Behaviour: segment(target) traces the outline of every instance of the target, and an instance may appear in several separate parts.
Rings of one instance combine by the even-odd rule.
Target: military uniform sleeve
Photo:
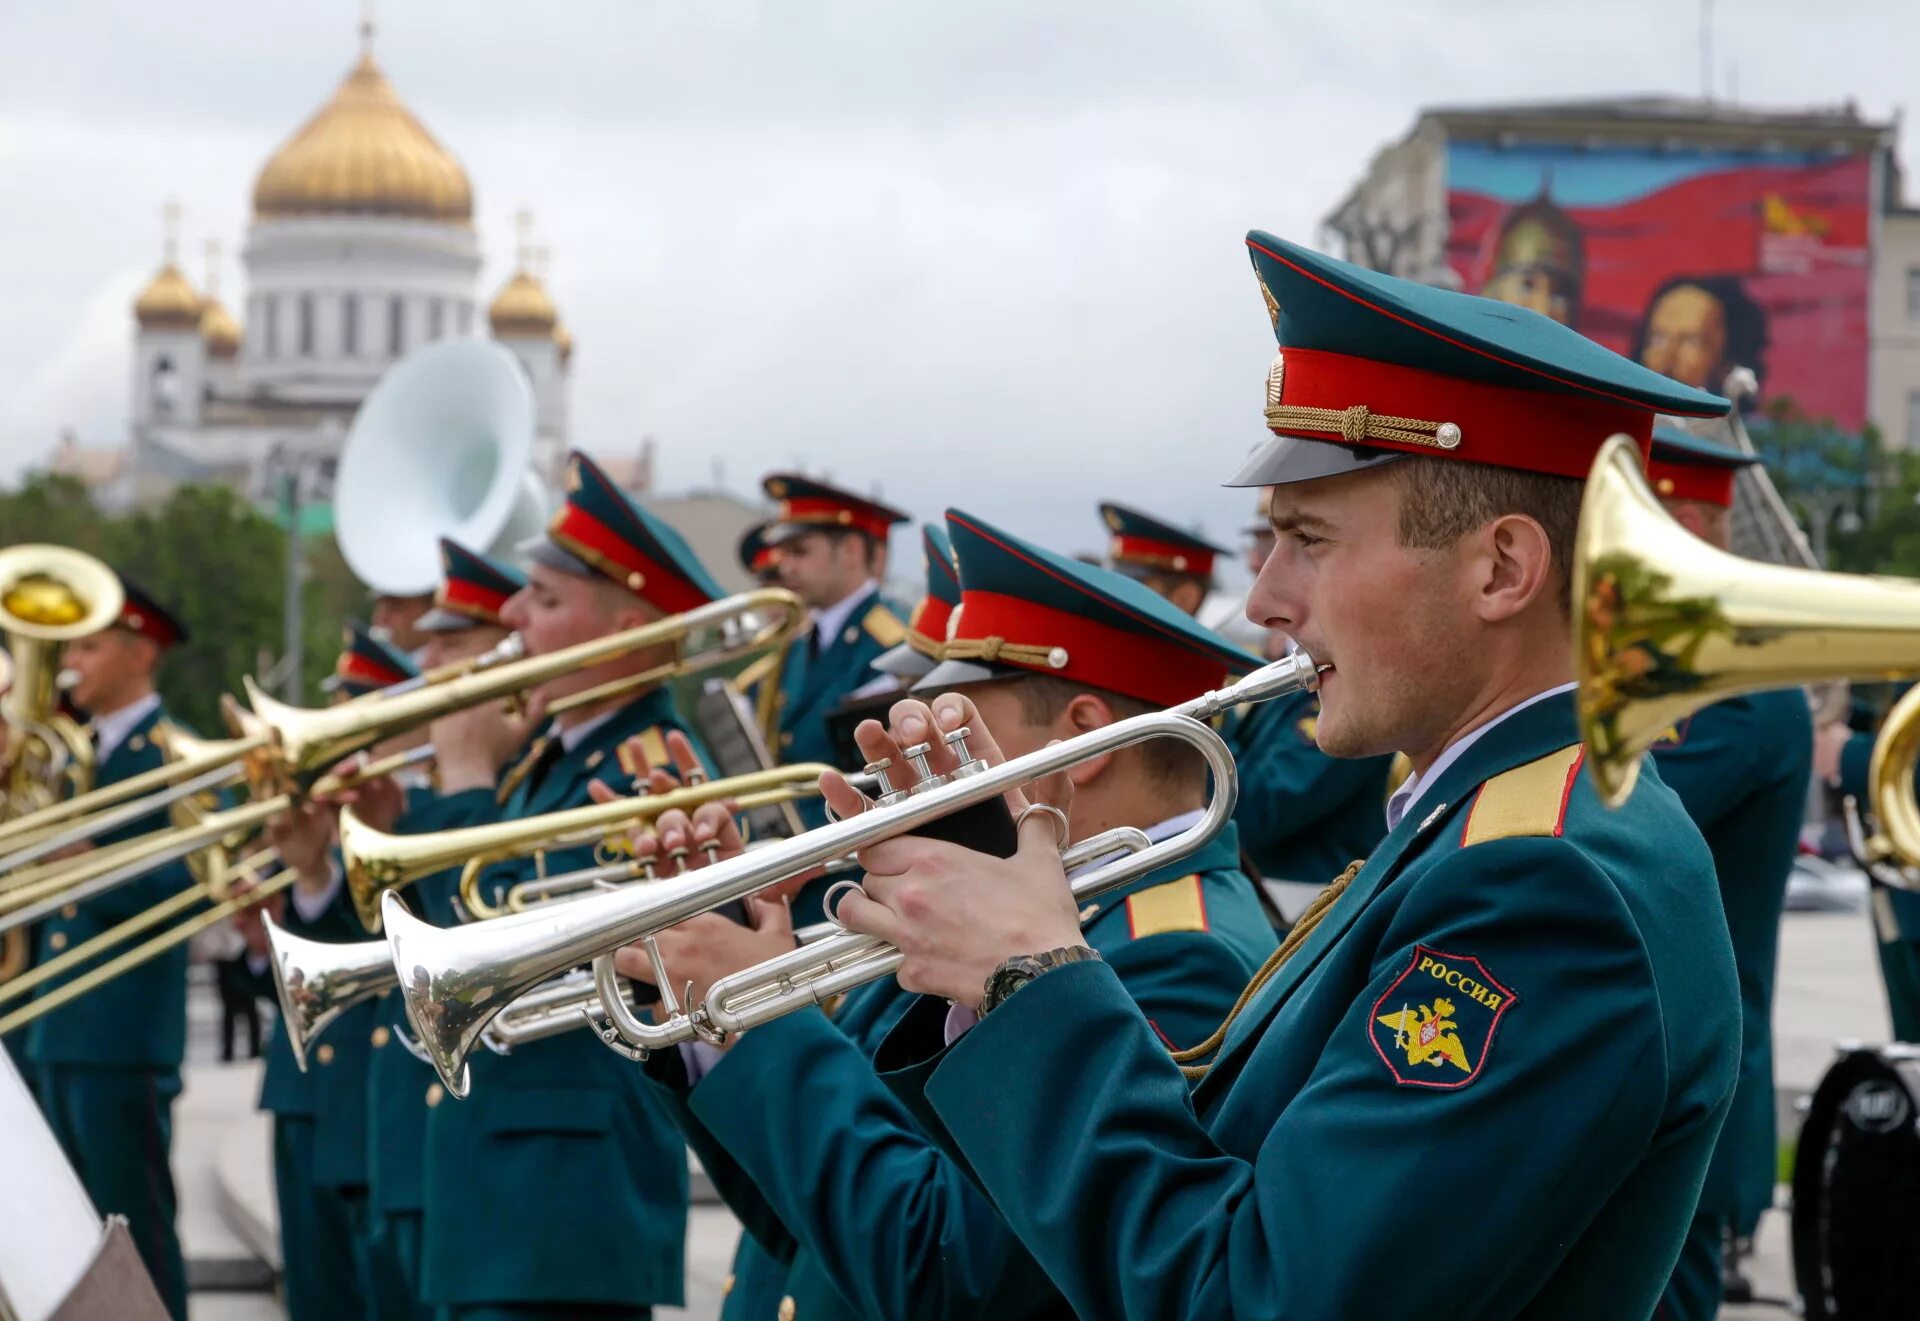
[[[1081,1315],[1111,1317],[1477,1316],[1494,1284],[1577,1234],[1610,1195],[1626,1154],[1644,1151],[1658,1129],[1666,1083],[1660,1010],[1642,943],[1611,882],[1565,840],[1526,838],[1482,844],[1440,861],[1414,882],[1372,961],[1372,979],[1332,1031],[1303,1087],[1274,1097],[1264,1136],[1225,1151],[1196,1116],[1185,1081],[1108,966],[1077,964],[1038,978],[959,1041],[934,1071],[927,1094],[1012,1226]],[[1382,1008],[1422,947],[1475,958],[1510,990],[1512,1001],[1470,1077],[1418,1074],[1375,1044]],[[1259,1106],[1258,1048],[1222,1106]]]
[[[690,1095],[690,1110],[742,1166],[784,1224],[816,1257],[837,1289],[866,1315],[965,1318],[1018,1306],[1046,1287],[1038,1266],[962,1164],[949,1156],[880,1078],[862,1051],[820,1014],[792,1015],[748,1033]],[[1159,1038],[1184,1045],[1203,1039],[1226,1015],[1251,972],[1217,937],[1179,930],[1122,942],[1111,949],[1108,962]],[[767,1089],[767,1078],[780,1078],[781,1088]]]
[[[1854,797],[1864,803],[1867,797],[1871,757],[1876,738],[1873,732],[1855,732],[1843,746],[1840,767],[1840,788],[1843,793]]]
[[[1727,813],[1743,803],[1756,781],[1756,762],[1778,743],[1760,728],[1760,711],[1747,701],[1736,699],[1720,704],[1692,719],[1674,742],[1655,744],[1653,761],[1661,780],[1676,791],[1691,819],[1703,832],[1718,823]]]

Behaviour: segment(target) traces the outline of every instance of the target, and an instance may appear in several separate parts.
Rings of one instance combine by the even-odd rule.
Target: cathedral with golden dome
[[[228,480],[258,498],[270,494],[279,474],[298,468],[318,477],[313,497],[326,499],[342,443],[361,402],[392,363],[422,344],[449,336],[490,335],[516,355],[533,387],[537,418],[536,467],[551,477],[567,445],[567,389],[573,343],[542,280],[543,253],[532,246],[524,213],[516,269],[487,307],[477,300],[481,254],[474,226],[474,189],[464,168],[402,101],[374,57],[371,25],[363,25],[360,56],[331,97],[268,158],[253,184],[251,219],[240,254],[247,286],[229,310],[212,283],[218,256],[210,252],[208,285],[197,289],[181,266],[172,208],[163,262],[133,305],[131,499],[151,498],[184,481]]]

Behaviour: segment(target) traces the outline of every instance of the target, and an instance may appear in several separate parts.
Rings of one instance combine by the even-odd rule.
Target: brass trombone
[[[370,931],[380,931],[380,894],[458,865],[461,869],[458,893],[463,908],[474,919],[491,918],[586,889],[646,876],[648,864],[633,859],[519,883],[497,902],[484,896],[480,876],[491,865],[518,858],[587,845],[599,847],[630,831],[647,828],[667,810],[687,810],[723,798],[737,799],[742,811],[815,797],[824,763],[800,763],[687,786],[667,793],[618,799],[521,819],[416,835],[385,834],[363,823],[349,808],[341,813],[339,834],[346,879],[357,911]]]
[[[1611,439],[1596,457],[1584,496],[1573,564],[1575,662],[1580,683],[1578,709],[1588,768],[1607,803],[1618,806],[1633,790],[1642,754],[1677,722],[1705,706],[1737,694],[1843,678],[1891,678],[1920,673],[1920,583],[1881,577],[1820,572],[1756,562],[1719,551],[1696,539],[1669,516],[1647,482],[1637,448],[1624,436]],[[1920,858],[1920,814],[1912,795],[1915,754],[1920,751],[1920,702],[1902,701],[1875,751],[1872,779],[1889,851],[1912,845]]]
[[[910,832],[1083,760],[1155,738],[1175,738],[1199,751],[1211,772],[1214,792],[1198,824],[1139,850],[1140,832],[1129,828],[1080,843],[1075,849],[1127,854],[1081,872],[1072,889],[1081,902],[1194,852],[1226,825],[1237,797],[1238,773],[1223,740],[1204,722],[1223,710],[1314,686],[1317,671],[1309,657],[1299,654],[1266,665],[1244,680],[1171,709],[1127,719],[991,768],[967,754],[964,729],[946,736],[961,764],[951,777],[926,776],[910,790],[885,789],[875,809],[687,874],[445,931],[413,918],[396,894],[382,898],[392,962],[415,1034],[443,1080],[457,1096],[467,1093],[466,1058],[499,1012],[529,990],[578,965],[596,963],[596,975],[612,981],[612,952],[635,941],[650,949],[664,1016],[660,1024],[620,1023],[623,1037],[648,1050],[735,1030],[713,1018],[712,1003],[681,1009],[650,939],[658,931],[896,835]],[[883,943],[842,933],[784,957],[780,977],[766,986],[736,989],[758,1007],[729,1006],[737,1023],[753,1012],[773,1016],[874,979],[898,965],[898,954]]]

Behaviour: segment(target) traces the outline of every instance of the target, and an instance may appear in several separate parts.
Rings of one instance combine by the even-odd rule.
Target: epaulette
[[[1493,840],[1517,837],[1558,837],[1562,832],[1573,785],[1584,759],[1585,745],[1573,744],[1488,780],[1481,788],[1467,814],[1461,841],[1463,847]]]
[[[649,726],[636,736],[650,769],[661,769],[673,773],[675,769],[662,732],[658,726]],[[620,767],[630,776],[638,777],[639,768],[630,755],[627,741],[623,741],[618,752]]]
[[[860,625],[867,634],[884,647],[891,648],[899,645],[907,638],[907,625],[885,604],[874,604],[863,617]]]
[[[1127,898],[1126,905],[1130,937],[1134,939],[1175,931],[1207,931],[1209,927],[1201,876],[1195,873],[1136,892]]]

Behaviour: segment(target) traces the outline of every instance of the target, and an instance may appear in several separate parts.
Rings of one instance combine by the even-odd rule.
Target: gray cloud
[[[490,291],[509,270],[512,211],[530,202],[555,253],[551,285],[576,338],[575,438],[614,453],[656,434],[664,482],[750,485],[765,468],[801,463],[930,515],[959,504],[1065,550],[1096,545],[1095,500],[1125,498],[1231,538],[1248,501],[1213,484],[1262,433],[1257,402],[1271,342],[1239,240],[1249,226],[1307,239],[1377,146],[1405,131],[1420,104],[1698,89],[1694,15],[1666,2],[1322,6],[1121,4],[1060,0],[953,5],[580,1],[538,8],[496,0],[382,5],[379,54],[396,87],[475,179]],[[275,146],[328,95],[353,58],[352,6],[101,3],[11,7],[0,28],[0,254],[0,476],[40,459],[66,424],[96,443],[123,434],[131,299],[157,257],[160,200],[175,195],[188,208],[189,267],[200,278],[199,235],[241,241],[253,175]],[[1716,66],[1737,62],[1741,94],[1773,105],[1858,98],[1869,113],[1892,113],[1920,27],[1911,5],[1806,7],[1768,0],[1722,17]],[[230,255],[222,289],[240,290]]]

